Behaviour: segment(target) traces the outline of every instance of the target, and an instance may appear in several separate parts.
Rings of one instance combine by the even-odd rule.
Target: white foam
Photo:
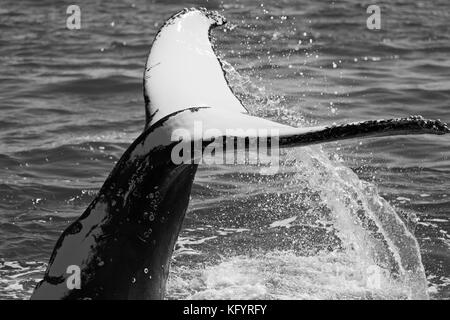
[[[175,299],[406,299],[408,295],[408,286],[391,278],[388,272],[378,272],[374,281],[374,269],[366,267],[356,256],[343,252],[336,252],[322,253],[315,256],[299,256],[289,251],[275,251],[267,253],[262,253],[253,257],[239,256],[227,258],[217,264],[195,269],[180,267],[173,267],[170,275],[168,285],[168,299]]]

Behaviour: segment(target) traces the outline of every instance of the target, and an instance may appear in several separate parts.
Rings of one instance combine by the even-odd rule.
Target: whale
[[[419,116],[412,116],[401,118],[372,120],[327,126],[301,127],[297,128],[252,115],[234,93],[227,81],[222,62],[216,55],[211,33],[214,28],[225,24],[226,20],[220,13],[200,8],[189,8],[181,11],[170,17],[162,26],[154,38],[145,66],[143,79],[145,110],[145,121],[144,130],[123,154],[86,210],[64,230],[55,245],[43,278],[36,286],[30,299],[84,299],[107,300],[142,299],[164,299],[171,258],[189,203],[192,186],[199,163],[197,153],[187,153],[189,160],[180,163],[173,161],[173,151],[181,142],[173,139],[173,132],[180,128],[193,133],[196,123],[201,122],[205,130],[190,137],[189,143],[199,145],[203,151],[228,129],[248,128],[277,130],[277,145],[281,148],[300,147],[348,139],[357,139],[416,134],[429,134],[442,135],[450,132],[448,126],[439,120],[429,120]],[[225,134],[227,139],[238,140],[262,139],[258,131],[237,131],[233,134]],[[79,271],[79,286],[69,285],[73,274],[69,271],[74,265]],[[233,148],[249,149],[249,144],[233,144]],[[265,136],[268,141],[275,138]]]

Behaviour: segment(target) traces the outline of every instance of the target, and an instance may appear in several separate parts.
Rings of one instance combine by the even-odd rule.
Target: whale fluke
[[[152,125],[165,116],[188,107],[200,107],[207,106],[215,108],[219,108],[230,111],[248,112],[229,87],[220,61],[214,52],[210,37],[211,29],[226,23],[226,19],[216,12],[193,8],[185,9],[169,18],[157,34],[152,45],[152,48],[147,60],[144,73],[144,96],[146,107],[146,126]]]
[[[185,9],[168,20],[155,37],[144,71],[144,91],[146,122],[144,131],[126,150],[85,212],[64,231],[56,243],[43,279],[36,287],[31,299],[162,299],[164,295],[171,257],[186,211],[197,166],[196,162],[176,163],[171,159],[171,152],[179,142],[172,139],[173,132],[180,128],[194,133],[196,123],[201,122],[204,130],[201,134],[192,136],[193,142],[201,141],[202,149],[228,129],[276,129],[280,147],[297,147],[346,139],[413,134],[444,134],[450,132],[449,127],[437,120],[427,120],[418,116],[396,119],[368,121],[340,125],[296,128],[250,115],[229,87],[219,60],[215,54],[209,38],[211,28],[225,23],[225,19],[217,13],[201,9]],[[69,286],[72,274],[68,270],[74,266],[80,270],[80,288]],[[226,137],[245,138],[259,138],[258,131],[253,135],[247,131],[236,132]]]
[[[209,142],[227,131],[240,133],[226,136],[228,138],[233,138],[249,139],[258,138],[258,132],[265,130],[276,130],[276,137],[280,147],[298,147],[349,139],[385,137],[403,135],[412,135],[427,134],[442,135],[450,132],[449,126],[439,120],[430,120],[417,115],[404,118],[384,119],[373,120],[326,126],[303,127],[297,128],[254,116],[244,113],[234,113],[221,109],[205,107],[201,108],[189,108],[178,112],[173,120],[167,121],[166,125],[171,128],[168,133],[180,128],[190,132],[194,132],[196,123],[201,123],[203,134],[197,138],[205,143]]]

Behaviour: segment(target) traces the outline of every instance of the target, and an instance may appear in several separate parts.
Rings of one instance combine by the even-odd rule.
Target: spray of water
[[[314,226],[337,235],[339,243],[330,243],[326,250],[320,249],[313,254],[309,251],[276,250],[266,251],[250,256],[234,256],[223,258],[220,262],[200,267],[173,267],[169,280],[168,293],[169,298],[209,299],[398,299],[427,299],[427,283],[417,241],[389,203],[382,198],[373,184],[360,180],[354,172],[326,153],[319,145],[315,147],[288,150],[283,157],[286,168],[290,173],[288,181],[283,181],[284,187],[292,193],[291,201],[296,202],[304,209],[291,218],[280,221],[272,226],[289,227],[305,223],[305,215]],[[252,113],[296,126],[305,125],[303,118],[294,112],[279,105],[282,98],[267,98],[264,90],[256,86],[246,77],[240,75],[227,61],[222,61],[228,79],[237,95],[241,97]],[[268,207],[281,212],[290,204],[275,203],[268,198]]]

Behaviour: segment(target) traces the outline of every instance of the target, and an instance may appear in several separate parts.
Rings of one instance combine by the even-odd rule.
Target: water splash
[[[252,257],[244,256],[229,257],[218,264],[196,269],[181,267],[172,268],[167,290],[169,299],[408,299],[408,287],[403,284],[392,279],[382,272],[378,273],[379,277],[373,280],[375,272],[371,269],[362,268],[359,257],[342,252],[331,252],[305,257],[289,251],[274,251],[258,254]]]
[[[326,219],[331,221],[341,241],[339,248],[335,246],[332,250],[337,250],[352,260],[358,270],[375,271],[378,278],[386,278],[390,284],[394,283],[407,292],[406,297],[413,299],[428,299],[427,282],[417,241],[406,225],[388,202],[381,197],[373,184],[360,180],[354,172],[337,161],[331,158],[319,147],[296,149],[287,151],[285,162],[294,162],[293,170],[297,173],[290,177],[289,185],[296,184],[298,188],[298,192],[303,194],[303,198],[298,200],[315,213],[317,219]],[[303,119],[291,111],[280,106],[283,97],[268,98],[264,89],[256,86],[246,77],[240,75],[227,61],[222,61],[228,79],[232,85],[235,93],[239,95],[249,109],[255,114],[267,117],[267,110],[276,110],[270,115],[274,120],[281,121],[296,126],[305,124]],[[312,201],[308,201],[308,194],[319,195]],[[299,263],[298,268],[303,269],[303,265]],[[298,212],[299,218],[304,213]],[[380,286],[387,281],[380,281]]]
[[[419,249],[417,241],[389,203],[380,196],[375,186],[370,183],[362,181],[351,170],[340,164],[332,161],[320,150],[311,149],[307,152],[292,151],[293,156],[301,159],[299,166],[300,173],[311,188],[320,192],[322,203],[330,209],[335,226],[347,252],[353,251],[359,258],[360,263],[367,268],[374,266],[380,267],[387,271],[390,277],[404,283],[409,287],[408,297],[414,299],[427,299],[427,283]]]

